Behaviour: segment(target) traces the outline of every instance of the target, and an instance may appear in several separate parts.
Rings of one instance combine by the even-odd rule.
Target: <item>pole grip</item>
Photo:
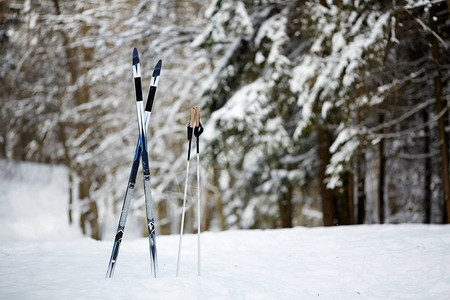
[[[200,122],[200,117],[199,108],[198,106],[194,107],[194,108],[196,112],[196,124],[194,130],[194,134],[197,138],[197,151],[199,151],[198,146],[198,137],[202,134],[203,130],[203,128]]]
[[[196,114],[196,121],[195,119],[196,125],[194,126],[199,127],[200,125],[200,120],[199,107],[197,106],[195,107],[194,107]]]
[[[190,119],[189,127],[192,128],[194,127],[195,118],[196,110],[195,112],[195,108],[194,106],[191,110]]]

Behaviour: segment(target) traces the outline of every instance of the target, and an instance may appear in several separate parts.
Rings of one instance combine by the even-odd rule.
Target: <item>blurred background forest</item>
[[[80,226],[85,234],[97,239],[103,238],[108,229],[116,227],[137,138],[137,130],[131,64],[132,48],[137,47],[141,57],[144,92],[146,94],[153,67],[159,58],[164,62],[149,129],[150,166],[159,234],[173,234],[179,231],[180,207],[176,194],[186,163],[186,127],[190,107],[200,105],[205,132],[202,136],[202,230],[413,222],[420,223],[450,223],[449,133],[450,67],[450,0],[394,0],[382,1],[360,0],[209,0],[88,0],[74,1],[52,0],[1,0],[0,5],[0,159],[13,162],[26,161],[66,165],[68,172],[68,221]],[[128,221],[141,223],[145,235],[143,186],[136,189]],[[188,209],[186,231],[194,231],[195,211]]]

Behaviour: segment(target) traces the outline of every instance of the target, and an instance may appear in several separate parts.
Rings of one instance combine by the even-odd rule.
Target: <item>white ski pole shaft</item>
[[[187,162],[186,175],[184,193],[183,201],[182,214],[181,224],[179,242],[178,253],[177,260],[176,277],[178,277],[179,273],[179,269],[180,259],[181,253],[182,239],[184,228],[185,210],[185,206],[187,195],[188,176],[189,172],[189,165],[190,161],[188,160]]]
[[[200,194],[200,172],[199,161],[200,163],[199,157],[199,153],[197,153],[197,199],[198,203],[197,208],[198,212],[197,217],[197,221],[198,241],[198,276],[201,276],[201,263],[200,238],[201,218],[201,213]]]
[[[196,139],[197,155],[196,153],[197,161],[197,222],[198,244],[198,276],[201,276],[201,245],[200,241],[201,225],[201,212],[200,189],[200,158],[199,137],[201,133],[200,131],[199,133],[200,125],[200,119],[199,108],[195,106],[196,116],[196,122],[195,133]]]

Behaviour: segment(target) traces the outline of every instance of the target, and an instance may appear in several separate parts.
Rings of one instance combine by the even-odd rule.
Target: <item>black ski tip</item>
[[[138,53],[137,48],[135,48],[133,49],[133,53],[132,64],[134,65],[138,64],[140,62]]]
[[[162,65],[162,60],[160,59],[156,65],[153,73],[152,77],[155,77],[160,76],[160,73]]]

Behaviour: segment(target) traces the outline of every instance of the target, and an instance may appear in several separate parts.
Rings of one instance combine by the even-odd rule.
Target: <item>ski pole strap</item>
[[[200,122],[198,127],[197,125],[194,129],[194,134],[197,138],[198,137],[202,134],[204,130],[203,127],[201,123]]]

